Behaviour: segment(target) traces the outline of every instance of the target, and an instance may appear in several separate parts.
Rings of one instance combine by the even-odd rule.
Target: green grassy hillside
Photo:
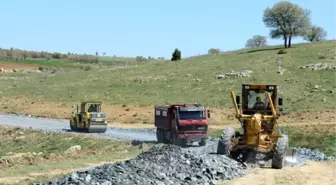
[[[275,84],[279,85],[280,92],[284,97],[285,110],[290,111],[333,109],[335,105],[335,71],[331,70],[314,71],[298,68],[303,65],[319,63],[335,63],[335,41],[317,43],[292,45],[294,47],[286,50],[287,54],[278,54],[279,48],[275,46],[259,49],[234,51],[215,56],[203,56],[187,58],[177,62],[163,61],[151,61],[130,67],[117,69],[109,68],[102,70],[76,71],[72,72],[51,74],[47,72],[43,73],[18,74],[20,73],[6,74],[13,77],[18,76],[22,78],[3,78],[0,82],[2,96],[17,96],[22,95],[44,100],[67,102],[77,102],[81,100],[95,99],[110,104],[145,105],[173,103],[179,102],[183,103],[196,102],[212,107],[232,107],[229,94],[231,90],[239,92],[242,83]],[[250,78],[241,78],[237,77],[225,79],[216,79],[216,75],[227,73],[233,71],[249,70],[253,71]],[[285,70],[283,74],[278,74],[278,60],[282,61]]]

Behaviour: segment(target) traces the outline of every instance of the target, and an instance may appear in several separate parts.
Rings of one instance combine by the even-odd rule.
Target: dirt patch
[[[1,68],[6,69],[8,69],[13,70],[11,69],[22,70],[35,70],[39,68],[39,66],[34,64],[28,64],[12,63],[8,62],[0,61],[0,70]]]
[[[336,184],[336,177],[335,179],[336,171],[336,167],[335,163],[327,162],[320,162],[322,163],[314,162],[309,162],[309,166],[299,167],[286,167],[281,170],[267,169],[257,168],[255,169],[251,169],[247,175],[243,177],[235,179],[231,181],[224,182],[223,184],[228,185],[289,185],[297,185],[301,184],[310,185],[315,185],[319,184],[328,185],[332,185]]]
[[[36,116],[54,118],[69,119],[73,110],[70,103],[67,104],[54,102],[49,102],[22,97],[0,97],[0,112],[26,114]],[[133,126],[148,128],[149,126],[154,127],[154,106],[147,106],[139,107],[128,105],[111,105],[103,104],[103,110],[106,112],[110,126],[131,125],[130,127],[135,127]],[[290,113],[286,115],[282,115],[279,119],[279,123],[289,123],[302,124],[315,122],[315,124],[327,122],[335,123],[335,111],[328,111],[318,112],[306,111],[308,112],[294,113]],[[216,126],[234,125],[239,123],[234,116],[234,109],[228,109],[210,108],[211,114],[210,125]]]

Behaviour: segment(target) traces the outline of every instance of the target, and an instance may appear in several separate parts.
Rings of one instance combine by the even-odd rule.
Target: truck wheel
[[[272,159],[272,165],[271,163],[272,168],[277,169],[282,169],[282,168],[284,165],[284,158],[286,154],[286,151],[288,147],[288,136],[286,135],[284,135],[280,138],[279,138],[276,144]]]
[[[163,136],[162,129],[158,128],[157,128],[156,134],[157,138],[157,142],[160,143],[164,142],[163,141]]]
[[[184,144],[183,140],[177,137],[176,131],[173,131],[172,134],[172,144],[179,146],[184,146]]]
[[[167,131],[166,130],[162,130],[162,142],[165,144],[169,144],[170,142],[168,138],[167,140],[166,133]]]
[[[200,146],[205,146],[207,141],[206,139],[202,139],[199,143]]]
[[[235,135],[235,129],[233,128],[225,128],[222,132],[219,142],[218,141],[217,153],[220,154],[229,156],[230,155],[230,151],[231,140]]]

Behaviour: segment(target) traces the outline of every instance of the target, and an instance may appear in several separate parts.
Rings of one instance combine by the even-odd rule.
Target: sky
[[[180,48],[183,58],[207,53],[209,48],[218,48],[224,51],[243,49],[247,40],[257,34],[269,37],[269,30],[262,21],[263,12],[267,7],[271,7],[280,0],[259,0],[255,1],[243,0],[226,1],[222,0],[165,0],[56,0],[2,0],[1,5],[0,18],[1,16],[0,47],[5,48],[16,48],[29,50],[68,53],[68,52],[92,54],[106,52],[106,55],[126,56],[130,57],[141,56],[163,57],[170,58],[174,48]],[[334,39],[336,34],[336,0],[290,0],[302,7],[311,10],[311,17],[312,23],[323,27],[328,33],[327,39]],[[268,45],[280,44],[284,42],[280,39],[276,40],[268,38]],[[295,38],[292,43],[304,42],[299,38]]]

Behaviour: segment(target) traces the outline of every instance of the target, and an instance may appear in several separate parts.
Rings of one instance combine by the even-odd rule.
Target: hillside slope
[[[197,102],[213,108],[231,108],[230,90],[239,92],[242,83],[277,84],[280,90],[280,94],[284,96],[285,111],[303,112],[308,110],[315,111],[330,110],[335,108],[335,70],[324,70],[316,71],[298,68],[304,65],[320,63],[331,63],[335,66],[335,41],[317,43],[292,45],[294,47],[286,50],[286,54],[277,54],[280,48],[270,47],[253,50],[242,50],[224,53],[217,56],[201,56],[188,58],[175,62],[149,62],[123,68],[108,68],[101,70],[80,71],[51,73],[47,72],[26,74],[22,73],[0,74],[1,96],[1,112],[14,111],[11,107],[19,105],[33,106],[42,101],[41,110],[46,102],[54,102],[60,110],[82,100],[100,100],[107,104],[134,106],[150,106],[154,104],[181,103],[190,103]],[[250,77],[232,77],[225,79],[217,79],[216,75],[227,73],[233,70],[239,72],[245,70],[249,70],[253,72]],[[283,74],[278,73],[278,61],[282,61],[284,70]]]

